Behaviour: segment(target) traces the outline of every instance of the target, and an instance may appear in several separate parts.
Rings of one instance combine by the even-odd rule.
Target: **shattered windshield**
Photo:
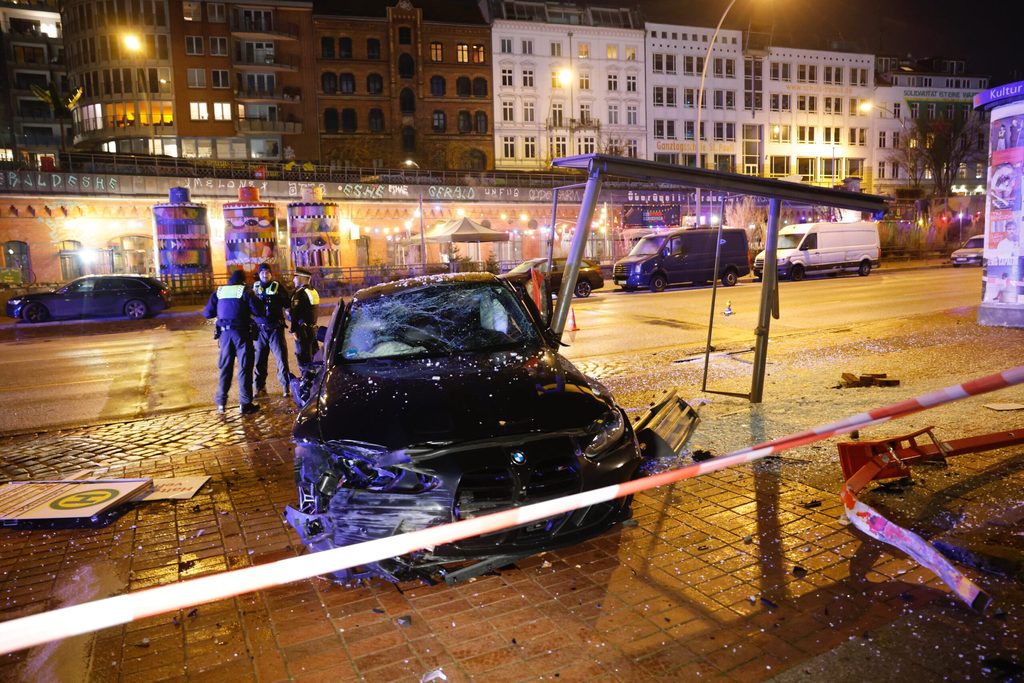
[[[539,343],[539,335],[522,306],[510,291],[500,284],[484,283],[432,283],[362,301],[354,300],[338,354],[343,361],[437,355],[516,348]]]
[[[806,233],[795,233],[791,234],[780,234],[778,237],[777,249],[797,249],[800,243],[804,237]]]
[[[629,254],[631,256],[640,256],[653,255],[658,254],[665,240],[665,236],[647,236],[638,241]]]

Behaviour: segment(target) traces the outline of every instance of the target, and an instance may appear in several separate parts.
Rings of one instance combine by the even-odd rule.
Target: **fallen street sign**
[[[8,482],[0,487],[0,523],[9,524],[25,521],[89,518],[102,513],[117,505],[130,501],[141,492],[150,489],[152,479],[127,479],[105,480],[91,480],[59,481],[30,481]]]

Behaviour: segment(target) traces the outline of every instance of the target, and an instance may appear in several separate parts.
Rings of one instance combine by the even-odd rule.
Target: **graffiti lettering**
[[[476,195],[475,189],[470,187],[432,186],[428,187],[428,196],[432,199],[441,199],[468,200],[475,199]]]

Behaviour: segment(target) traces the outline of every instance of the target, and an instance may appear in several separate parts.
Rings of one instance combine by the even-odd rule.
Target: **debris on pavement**
[[[708,460],[714,457],[710,451],[702,449],[695,449],[692,453],[692,458],[695,462],[699,462]]]
[[[983,407],[997,411],[1011,411],[1024,409],[1024,404],[1016,403],[1000,402],[1002,403],[993,403],[983,404]]]
[[[901,380],[893,378],[889,378],[886,373],[865,373],[858,376],[851,373],[845,372],[841,374],[841,382],[833,388],[872,387],[870,386],[885,387],[892,387],[899,386]]]

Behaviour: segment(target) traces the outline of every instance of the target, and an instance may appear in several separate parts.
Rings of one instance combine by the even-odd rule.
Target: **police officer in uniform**
[[[255,382],[256,396],[266,395],[266,384],[268,377],[269,356],[272,351],[276,362],[278,378],[283,389],[283,396],[288,396],[291,377],[287,354],[287,345],[285,339],[285,311],[289,308],[290,299],[285,289],[273,276],[271,266],[263,262],[258,269],[258,279],[253,286],[253,293],[256,300],[256,310],[254,316],[257,336],[255,342]]]
[[[234,270],[226,285],[219,287],[212,293],[203,313],[207,319],[216,318],[215,339],[219,339],[219,356],[218,361],[219,377],[215,400],[219,412],[224,412],[236,359],[239,365],[237,376],[241,415],[258,412],[260,407],[253,402],[252,389],[254,350],[252,336],[252,324],[255,300],[245,284],[245,273],[241,270]]]
[[[296,268],[293,281],[295,286],[290,302],[289,315],[291,322],[291,331],[295,339],[296,355],[300,370],[305,370],[312,362],[314,356],[318,349],[318,342],[316,336],[316,325],[318,317],[319,294],[311,285],[312,273],[306,269]]]

